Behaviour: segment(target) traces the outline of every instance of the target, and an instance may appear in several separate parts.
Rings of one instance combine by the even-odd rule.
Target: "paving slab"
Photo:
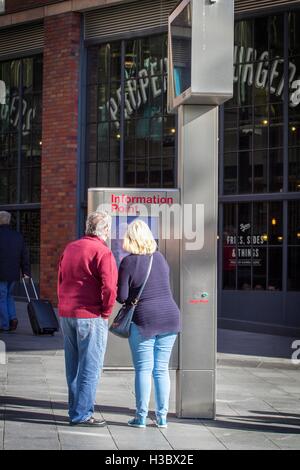
[[[214,424],[207,424],[207,427],[224,446],[227,450],[275,450],[280,448],[276,444],[263,433],[256,424],[250,425],[252,424],[248,422],[238,418],[230,419],[227,418],[223,420],[218,417]]]
[[[219,356],[217,375],[217,417],[216,421],[178,419],[175,414],[175,371],[170,371],[171,385],[169,424],[168,429],[157,429],[154,420],[154,395],[152,391],[147,429],[128,428],[127,421],[133,416],[135,408],[134,385],[134,374],[132,370],[118,370],[104,369],[96,396],[96,416],[106,418],[107,428],[69,427],[67,403],[67,391],[61,333],[52,337],[36,338],[31,332],[24,304],[17,304],[20,326],[17,333],[12,335],[0,335],[0,339],[5,337],[8,353],[8,364],[0,366],[0,449],[53,449],[156,450],[255,449],[300,449],[300,368],[290,367],[288,356],[288,339],[281,340],[276,344],[276,337],[227,332]],[[253,356],[253,347],[266,356]],[[276,352],[275,357],[267,357],[271,350]],[[231,345],[230,338],[238,342]]]

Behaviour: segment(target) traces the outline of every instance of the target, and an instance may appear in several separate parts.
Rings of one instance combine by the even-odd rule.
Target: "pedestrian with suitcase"
[[[20,280],[20,274],[24,278],[31,276],[29,258],[29,254],[22,234],[14,230],[10,227],[11,217],[11,213],[4,211],[0,211],[0,332],[15,331],[17,327],[18,323],[13,295],[13,290],[15,282]]]
[[[80,239],[69,243],[62,254],[59,265],[58,282],[58,307],[64,338],[65,360],[66,373],[69,395],[69,413],[70,425],[89,426],[105,426],[105,421],[93,417],[97,386],[103,365],[108,333],[108,318],[111,314],[116,299],[117,281],[118,276],[116,263],[112,253],[105,243],[111,229],[111,216],[105,212],[94,212],[88,216],[86,226],[86,235]]]
[[[28,300],[28,304],[27,309],[30,322],[34,335],[43,335],[47,334],[54,335],[55,332],[59,331],[59,323],[57,318],[53,307],[50,301],[45,299],[39,299],[34,283],[32,278],[30,278],[32,290],[33,290],[35,296],[34,300],[30,298],[29,292],[24,277],[23,279],[23,283],[26,294]]]

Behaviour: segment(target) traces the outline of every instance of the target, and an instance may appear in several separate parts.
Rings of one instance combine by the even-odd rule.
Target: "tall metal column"
[[[183,325],[179,347],[179,368],[177,372],[177,394],[176,407],[178,416],[186,418],[215,418],[216,338],[217,312],[217,224],[218,202],[218,106],[190,105],[181,105],[178,110],[179,154],[179,171],[178,180],[181,194],[183,217],[183,237],[181,243],[181,285],[180,300]],[[186,229],[187,219],[190,215],[190,204],[193,208],[193,220],[196,216],[203,218],[200,223],[204,225],[204,240],[203,247],[194,249],[186,244],[192,242],[187,238]],[[196,214],[196,205],[203,208]]]

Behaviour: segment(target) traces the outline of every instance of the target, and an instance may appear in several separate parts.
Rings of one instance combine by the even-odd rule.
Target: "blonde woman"
[[[156,410],[156,423],[158,427],[167,427],[167,418],[170,390],[169,363],[172,350],[177,334],[180,330],[180,312],[172,296],[169,280],[169,267],[163,255],[157,251],[157,246],[151,231],[146,223],[141,220],[135,220],[129,225],[124,238],[123,249],[130,254],[122,260],[119,270],[118,291],[117,298],[120,303],[129,302],[136,297],[146,276],[151,254],[153,257],[152,268],[147,282],[135,311],[130,333],[129,341],[135,372],[136,416],[129,421],[127,425],[145,429],[151,390],[151,380],[152,374],[154,379]]]

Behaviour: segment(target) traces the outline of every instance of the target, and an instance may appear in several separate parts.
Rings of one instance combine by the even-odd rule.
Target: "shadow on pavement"
[[[228,430],[249,431],[267,433],[289,434],[296,435],[300,434],[300,414],[292,413],[288,413],[253,411],[248,411],[254,415],[250,415],[230,416],[217,415],[216,420],[182,419],[177,418],[174,413],[169,413],[168,420],[170,424],[206,425],[208,427]],[[68,417],[66,416],[55,414],[55,410],[67,410],[67,404],[60,402],[50,402],[46,400],[34,399],[30,399],[12,396],[6,396],[0,398],[0,405],[7,407],[17,407],[14,409],[4,409],[5,421],[23,422],[50,425],[69,426]],[[126,407],[108,406],[96,405],[96,412],[104,414],[121,414],[127,416],[133,416],[134,410]],[[123,422],[107,420],[107,425],[128,426]],[[149,412],[149,418],[155,420],[153,412]],[[50,410],[49,413],[38,411],[44,408]],[[23,407],[30,408],[27,410],[21,409]],[[37,411],[33,411],[35,407]]]
[[[209,423],[209,427],[215,427],[219,429],[229,429],[241,431],[249,431],[267,433],[289,434],[296,435],[300,434],[300,415],[295,418],[293,414],[289,419],[286,415],[283,419],[279,417],[280,413],[273,412],[274,414],[270,413],[252,411],[253,416],[247,415],[243,416],[243,415],[231,417],[219,415],[216,420]],[[257,416],[261,413],[265,416]]]

